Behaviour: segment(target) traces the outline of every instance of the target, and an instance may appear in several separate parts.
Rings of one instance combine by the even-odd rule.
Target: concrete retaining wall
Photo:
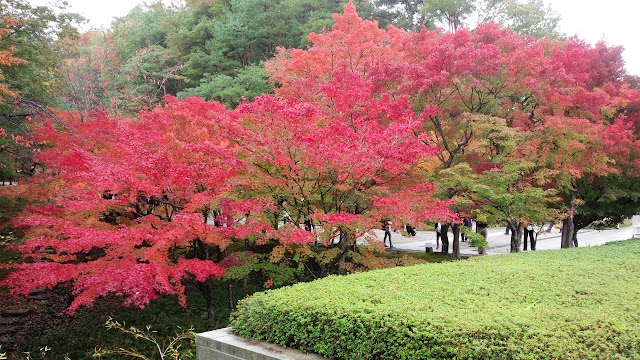
[[[326,358],[313,354],[306,354],[298,350],[279,346],[264,342],[260,342],[244,339],[232,334],[229,328],[225,328],[196,335],[197,360],[322,360]]]

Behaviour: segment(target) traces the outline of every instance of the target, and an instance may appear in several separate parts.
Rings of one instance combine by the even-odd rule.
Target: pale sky
[[[622,45],[625,49],[624,55],[627,71],[631,74],[640,75],[640,40],[638,40],[638,15],[640,11],[640,0],[544,0],[545,4],[550,4],[562,18],[561,23],[561,30],[569,35],[576,35],[588,43],[593,44],[600,40],[605,40],[608,45]],[[108,27],[113,17],[120,17],[125,15],[136,5],[143,2],[143,0],[112,0],[106,1],[84,0],[67,0],[70,5],[70,11],[81,13],[90,20],[90,25],[97,28]],[[27,0],[33,4],[46,4],[49,0]],[[164,0],[170,4],[170,0]]]
[[[625,50],[623,54],[625,60],[628,73],[640,76],[640,40],[638,36],[640,23],[636,23],[640,9],[640,0],[544,0],[545,4],[550,4],[561,17],[561,31],[570,35],[575,35],[589,43],[593,44],[600,40],[604,40],[609,45],[623,46]]]

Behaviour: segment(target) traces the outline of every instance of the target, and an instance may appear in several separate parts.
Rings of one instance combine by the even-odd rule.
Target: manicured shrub
[[[244,337],[267,341],[337,359],[629,359],[640,359],[640,240],[630,240],[598,247],[523,253],[477,258],[462,262],[419,265],[324,279],[257,294],[242,301],[232,319],[231,326],[236,333]]]

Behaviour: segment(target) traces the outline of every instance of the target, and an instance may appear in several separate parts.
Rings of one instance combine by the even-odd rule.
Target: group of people
[[[443,225],[439,222],[435,223],[436,237],[436,249],[441,249],[441,239],[448,246],[448,239],[445,234],[448,230],[448,224]],[[381,220],[381,227],[384,232],[383,245],[386,247],[393,249],[392,241],[391,237],[392,237],[391,221],[387,220]],[[416,236],[416,229],[410,224],[406,224],[405,227],[406,231],[409,236]],[[463,220],[463,225],[471,229],[473,228],[473,221],[469,218],[465,217]],[[467,242],[468,238],[463,234],[460,241]],[[387,239],[389,244],[387,246]]]
[[[541,229],[535,224],[527,223],[523,223],[523,230],[524,234],[523,239],[523,251],[527,251],[530,244],[530,250],[535,251],[536,249],[537,236],[536,235]],[[505,235],[509,235],[509,233],[514,231],[510,223],[507,223],[505,230]],[[550,233],[554,223],[550,223],[547,229],[543,230],[543,232]]]
[[[541,229],[535,224],[524,223],[523,230],[524,239],[523,240],[523,251],[531,250],[535,252],[537,239],[536,233],[543,232],[550,233],[554,226],[553,222]],[[449,224],[444,224],[437,222],[435,223],[436,239],[436,251],[444,247],[448,249],[449,240],[447,234],[449,228]],[[392,240],[392,234],[391,221],[387,220],[382,220],[382,229],[384,232],[383,246],[393,249]],[[487,232],[488,224],[477,222],[475,225],[475,231],[478,233]],[[463,217],[463,226],[473,230],[474,226],[474,222],[471,218]],[[408,236],[416,236],[416,229],[410,224],[405,224],[405,229]],[[508,222],[504,233],[506,235],[514,231]],[[461,242],[468,242],[469,240],[465,234],[461,231]],[[578,246],[576,234],[574,233],[573,243],[576,248]]]

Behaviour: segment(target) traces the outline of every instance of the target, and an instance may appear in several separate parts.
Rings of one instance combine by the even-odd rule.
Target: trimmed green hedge
[[[242,301],[232,319],[231,326],[236,335],[266,341],[338,359],[640,359],[640,240],[630,240],[597,247],[524,253],[484,257],[461,262],[419,265],[330,278],[257,294]]]

